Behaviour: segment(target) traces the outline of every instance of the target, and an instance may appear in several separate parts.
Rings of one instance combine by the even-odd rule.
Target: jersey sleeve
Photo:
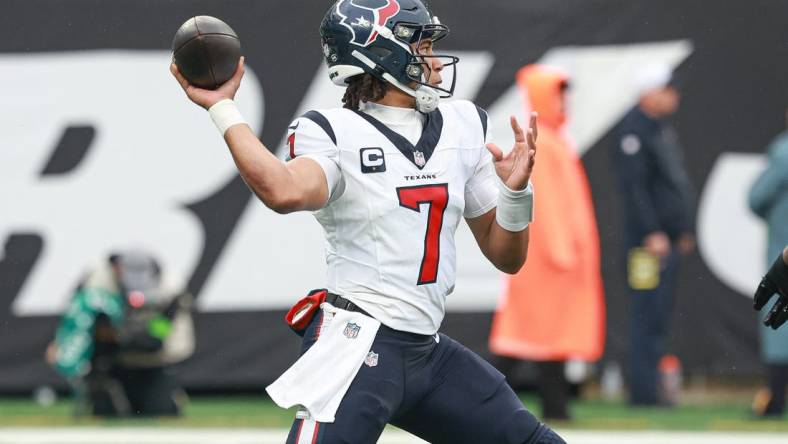
[[[482,146],[478,162],[473,173],[465,187],[465,204],[464,217],[470,219],[481,216],[496,207],[498,194],[497,178],[492,161],[492,156],[485,146]],[[476,107],[480,123],[480,131],[482,132],[484,145],[491,141],[491,133],[488,114],[482,108]]]
[[[492,132],[490,128],[489,121],[489,116],[486,110],[477,106],[476,105],[476,109],[479,116],[480,121],[482,128],[482,132],[484,139],[485,145],[491,142],[492,138]]]
[[[302,157],[312,159],[323,169],[327,182],[329,194],[329,201],[333,200],[337,191],[340,187],[342,177],[337,148],[333,132],[328,125],[328,121],[324,118],[318,123],[310,117],[310,112],[292,122],[289,127],[286,141],[287,159],[291,160]]]

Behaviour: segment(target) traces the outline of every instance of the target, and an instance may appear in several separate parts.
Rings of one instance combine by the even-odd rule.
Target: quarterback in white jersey
[[[190,86],[173,64],[171,70],[191,100],[209,111],[248,186],[267,207],[282,213],[310,209],[325,229],[328,272],[326,291],[314,293],[290,311],[291,326],[304,336],[301,358],[266,391],[281,406],[301,405],[287,443],[375,443],[388,422],[433,443],[549,444],[565,442],[528,412],[497,370],[466,348],[437,331],[445,313],[445,299],[454,287],[456,267],[455,230],[464,217],[486,257],[501,271],[514,274],[525,263],[534,194],[529,182],[536,155],[536,127],[534,115],[526,132],[511,118],[516,143],[508,155],[489,141],[487,114],[468,101],[442,102],[453,94],[454,81],[443,87],[444,67],[458,63],[457,57],[434,55],[433,44],[449,33],[421,0],[336,0],[320,25],[322,47],[331,81],[346,88],[343,108],[310,111],[291,124],[287,139],[290,158],[284,164],[267,150],[245,122],[232,101],[243,76],[243,59],[233,78],[213,92]],[[310,310],[309,300],[320,304],[319,311]]]
[[[456,261],[454,234],[462,218],[474,219],[491,211],[497,204],[498,190],[490,153],[486,150],[487,114],[466,100],[442,104],[430,114],[422,114],[412,108],[400,108],[371,103],[365,104],[362,110],[334,109],[308,112],[292,124],[288,140],[291,158],[305,157],[316,161],[325,173],[329,192],[328,203],[314,214],[325,229],[327,242],[328,290],[350,300],[389,327],[420,334],[436,334],[444,315],[446,296],[452,291],[455,279]],[[415,130],[413,134],[404,136],[389,128],[390,123]]]

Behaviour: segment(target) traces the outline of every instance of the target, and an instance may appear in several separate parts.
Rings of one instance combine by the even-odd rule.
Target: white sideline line
[[[288,430],[280,429],[170,429],[148,428],[36,428],[0,428],[0,444],[199,444],[284,444]],[[664,444],[785,444],[788,440],[788,434],[709,432],[653,432],[593,431],[583,431],[574,430],[559,432],[570,444]],[[425,442],[399,430],[387,430],[379,442],[381,444],[424,444]]]
[[[660,432],[656,431],[634,432],[612,431],[560,431],[559,434],[570,444],[700,444],[783,444],[788,443],[788,434],[782,433],[756,433],[734,432]]]

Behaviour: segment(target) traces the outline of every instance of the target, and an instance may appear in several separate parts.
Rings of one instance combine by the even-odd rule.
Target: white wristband
[[[224,136],[225,132],[231,127],[237,124],[245,124],[246,122],[232,99],[223,99],[210,107],[208,111],[212,119],[222,136]]]
[[[516,191],[509,189],[500,179],[498,182],[499,189],[499,193],[496,214],[496,220],[499,226],[508,231],[515,232],[523,231],[533,220],[533,208],[534,190],[530,181],[524,190]]]

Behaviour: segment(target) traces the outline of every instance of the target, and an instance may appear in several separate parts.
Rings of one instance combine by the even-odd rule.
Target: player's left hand
[[[492,143],[487,144],[487,148],[493,156],[493,162],[498,176],[509,189],[516,191],[526,189],[534,167],[537,148],[536,141],[538,132],[536,123],[537,113],[531,113],[529,127],[525,134],[514,116],[509,119],[515,138],[514,146],[508,154],[504,155],[502,150],[496,145]]]
[[[769,271],[762,279],[754,295],[754,307],[757,311],[764,307],[767,303],[776,293],[780,296],[777,301],[764,319],[764,324],[774,329],[778,328],[788,320],[788,264],[785,263],[781,255],[775,262]]]

